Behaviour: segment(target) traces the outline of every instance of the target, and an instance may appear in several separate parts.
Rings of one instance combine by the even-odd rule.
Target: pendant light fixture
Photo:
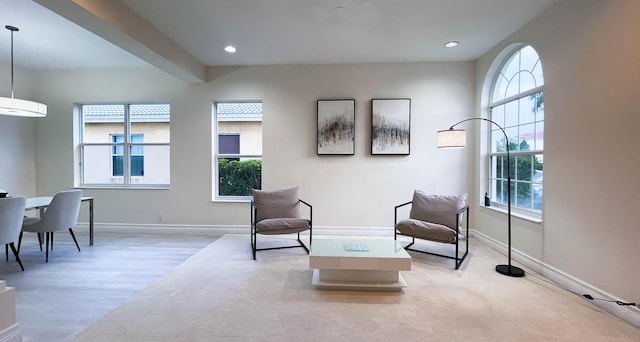
[[[47,113],[47,106],[41,103],[14,98],[14,72],[13,33],[20,30],[13,26],[8,25],[4,27],[11,32],[11,97],[0,97],[0,114],[5,115],[32,117],[45,117]]]

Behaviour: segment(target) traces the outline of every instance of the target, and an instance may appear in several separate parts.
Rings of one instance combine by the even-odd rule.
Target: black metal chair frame
[[[394,219],[394,240],[397,240],[397,235],[409,236],[412,238],[412,242],[405,246],[404,249],[407,250],[428,254],[455,260],[455,269],[458,269],[468,255],[469,245],[469,205],[465,206],[456,213],[456,222],[460,222],[460,215],[466,212],[465,219],[466,217],[466,232],[465,237],[466,247],[463,257],[459,256],[460,227],[456,225],[456,235],[455,242],[451,243],[455,245],[455,256],[441,254],[410,248],[415,242],[415,237],[413,236],[400,233],[395,227],[398,222],[398,209],[407,205],[412,204],[412,200],[411,201],[395,206]],[[422,239],[429,241],[428,239]]]
[[[253,199],[251,202],[251,242],[252,248],[253,260],[256,260],[256,252],[258,251],[278,249],[297,248],[303,248],[308,254],[309,250],[300,239],[300,232],[297,232],[297,240],[298,244],[294,245],[284,246],[265,248],[257,248],[257,235],[261,233],[258,233],[256,228],[257,208]],[[312,241],[312,205],[300,199],[299,198],[298,202],[306,205],[309,209],[309,248],[311,247]],[[278,235],[277,233],[272,235]]]

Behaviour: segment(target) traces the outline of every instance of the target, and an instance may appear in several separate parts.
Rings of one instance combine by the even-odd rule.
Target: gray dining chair
[[[45,233],[45,252],[46,250],[45,262],[48,262],[49,250],[53,250],[53,235],[54,231],[69,230],[79,252],[80,248],[74,233],[72,227],[76,225],[81,203],[82,194],[82,190],[69,190],[59,192],[54,195],[50,204],[40,218],[32,217],[25,217],[22,227],[22,232],[32,232],[38,234],[41,251],[42,249],[42,242],[40,234]],[[21,232],[18,245],[18,253],[20,249],[22,237]]]
[[[24,272],[24,267],[20,258],[19,257],[19,253],[15,246],[15,242],[19,241],[19,237],[21,233],[25,208],[25,203],[26,199],[23,197],[12,197],[8,198],[0,198],[0,244],[5,244],[5,249],[6,259],[8,262],[8,249],[10,247],[18,263]]]

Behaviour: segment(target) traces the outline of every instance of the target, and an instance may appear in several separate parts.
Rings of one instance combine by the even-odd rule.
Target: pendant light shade
[[[13,33],[20,30],[15,27],[7,25],[5,28],[11,31],[11,97],[0,97],[0,114],[5,115],[32,117],[45,117],[47,113],[47,106],[41,103],[27,100],[18,99],[14,98],[14,72],[13,49]]]

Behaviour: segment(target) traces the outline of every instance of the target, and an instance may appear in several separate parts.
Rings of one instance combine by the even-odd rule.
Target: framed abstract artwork
[[[354,155],[355,151],[355,99],[338,99],[334,100],[317,100],[317,155]]]
[[[398,98],[396,99],[372,99],[371,106],[371,155],[410,155],[410,123],[411,99],[407,98]]]

